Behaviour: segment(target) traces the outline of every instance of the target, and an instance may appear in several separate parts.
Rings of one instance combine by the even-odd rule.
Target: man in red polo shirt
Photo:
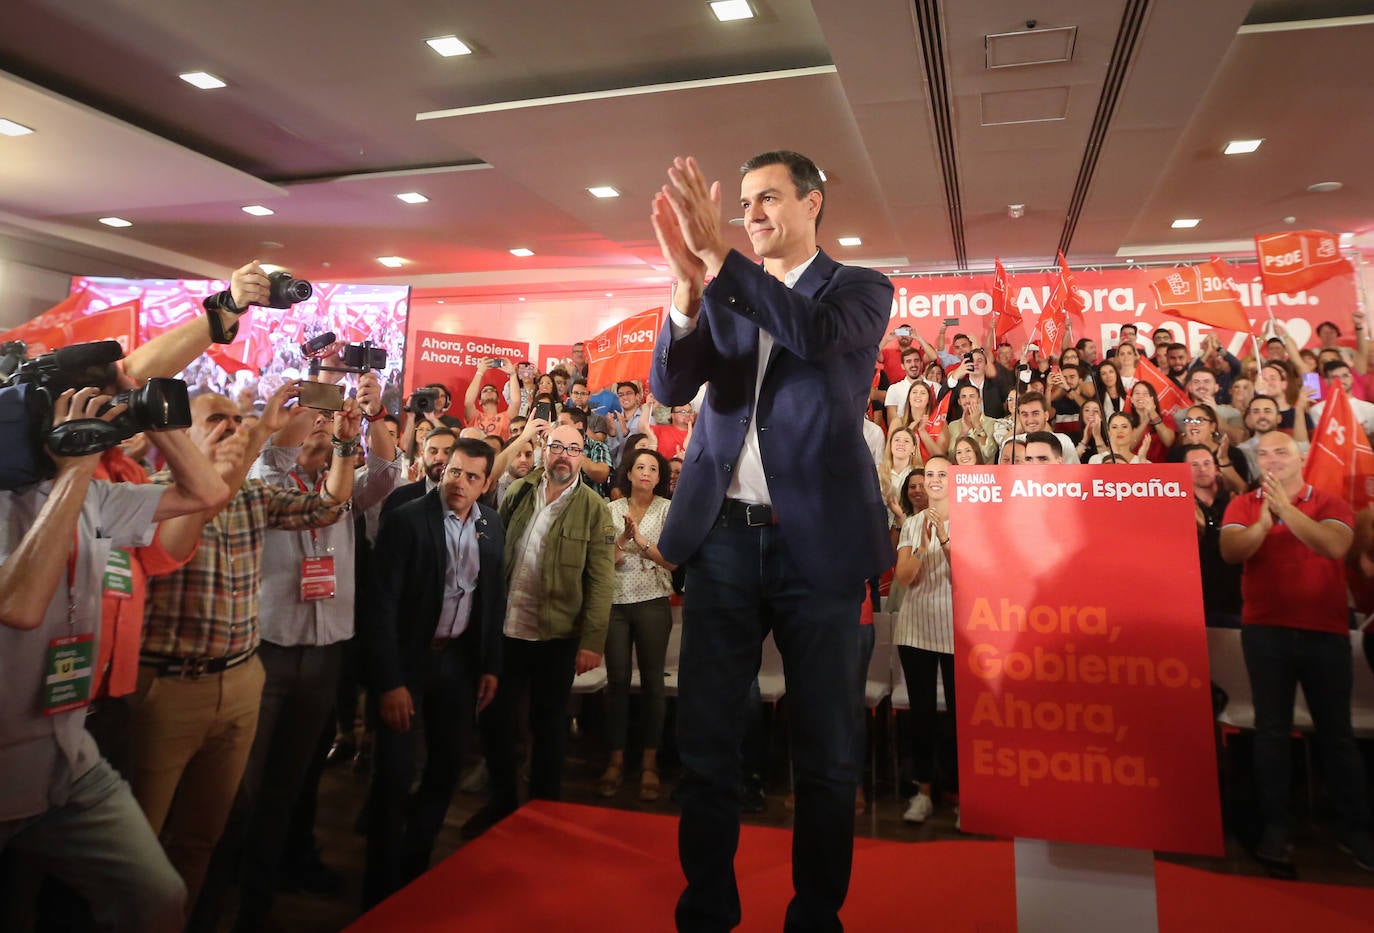
[[[1263,477],[1258,491],[1234,499],[1225,512],[1220,535],[1221,557],[1231,563],[1243,563],[1242,643],[1255,706],[1254,768],[1265,826],[1255,857],[1273,874],[1292,877],[1292,815],[1290,807],[1290,742],[1296,686],[1301,684],[1312,715],[1330,796],[1340,819],[1340,843],[1362,869],[1374,872],[1374,842],[1369,833],[1370,812],[1363,763],[1351,729],[1352,660],[1343,561],[1353,539],[1354,514],[1348,502],[1303,483],[1303,456],[1292,437],[1275,429],[1260,435],[1256,456]]]

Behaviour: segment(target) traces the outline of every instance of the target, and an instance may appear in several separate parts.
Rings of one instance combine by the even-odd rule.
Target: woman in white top
[[[611,749],[609,763],[597,786],[601,796],[612,797],[620,790],[624,771],[624,751],[627,741],[632,641],[640,672],[643,701],[640,800],[658,800],[660,784],[656,756],[662,735],[664,714],[664,668],[672,620],[669,599],[673,592],[671,574],[674,566],[663,559],[656,546],[669,509],[670,466],[654,449],[635,450],[617,484],[625,496],[609,504],[614,525],[624,528],[615,543],[616,584],[604,653],[607,670],[607,728]]]
[[[953,743],[941,742],[938,735],[936,681],[937,670],[943,682],[949,720],[955,722],[953,610],[949,558],[948,482],[951,462],[942,457],[933,457],[925,463],[927,508],[905,521],[898,547],[895,580],[907,588],[894,624],[893,641],[897,646],[909,693],[913,725],[913,760],[918,789],[903,817],[908,822],[922,823],[933,811],[931,791],[938,756],[942,775],[952,782],[958,774]]]
[[[1133,438],[1135,426],[1135,416],[1133,412],[1118,412],[1110,416],[1107,423],[1107,435],[1108,449],[1089,458],[1089,464],[1113,463],[1148,463],[1140,455],[1142,451],[1133,447]],[[1143,445],[1148,446],[1150,439],[1147,435]]]

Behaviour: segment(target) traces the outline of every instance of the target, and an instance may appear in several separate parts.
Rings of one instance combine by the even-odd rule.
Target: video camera
[[[123,404],[128,408],[110,422],[98,418],[80,419],[54,426],[52,422],[54,402],[64,391],[89,387],[104,388],[117,382],[115,363],[124,353],[116,340],[73,345],[20,362],[6,385],[0,389],[0,489],[13,489],[56,476],[56,466],[48,452],[69,458],[102,452],[141,431],[155,431],[190,427],[191,419],[186,383],[180,379],[150,378],[143,388],[119,392],[101,411]]]
[[[301,352],[309,361],[309,375],[313,378],[301,384],[300,404],[309,408],[328,411],[338,411],[342,409],[344,387],[312,380],[322,371],[359,374],[365,374],[371,371],[384,369],[387,364],[387,356],[384,348],[374,346],[370,340],[344,346],[339,353],[341,366],[326,366],[319,357],[338,340],[334,332],[325,332],[301,345]]]

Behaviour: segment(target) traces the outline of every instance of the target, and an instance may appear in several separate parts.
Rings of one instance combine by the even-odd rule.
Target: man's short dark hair
[[[629,381],[616,382],[615,391],[618,393],[623,388],[628,387],[638,395],[640,392],[639,388],[636,383]]]
[[[569,407],[562,410],[559,414],[567,416],[579,430],[585,433],[587,425],[587,411],[573,407]]]
[[[453,458],[460,454],[468,457],[483,459],[485,466],[485,475],[490,476],[495,457],[495,453],[486,440],[479,438],[460,438],[456,439],[455,444],[450,454],[450,464]],[[440,432],[436,429],[431,435],[431,437]]]
[[[1343,359],[1337,360],[1329,360],[1323,364],[1322,370],[1325,377],[1331,378],[1336,371],[1343,369],[1349,369],[1349,364]]]
[[[1212,460],[1214,465],[1218,465],[1215,453],[1207,446],[1200,444],[1188,444],[1181,447],[1182,458],[1185,462],[1187,459],[1187,454],[1192,451],[1205,451]]]
[[[1166,346],[1166,352],[1172,352],[1178,350],[1182,350],[1186,352],[1188,349],[1185,344],[1178,342],[1172,342]]]
[[[741,176],[770,165],[781,164],[787,167],[798,198],[803,198],[813,190],[821,193],[822,201],[815,220],[815,227],[818,232],[823,217],[825,206],[825,183],[818,168],[809,158],[794,151],[786,150],[776,150],[759,154],[745,162],[740,169]]]
[[[671,471],[668,461],[659,453],[649,447],[632,451],[627,459],[622,459],[621,467],[614,480],[614,484],[626,498],[630,497],[632,486],[631,474],[634,463],[642,456],[651,454],[657,462],[660,478],[653,491],[654,495],[664,498],[671,498]]]

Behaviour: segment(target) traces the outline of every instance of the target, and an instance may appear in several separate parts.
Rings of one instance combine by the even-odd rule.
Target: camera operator
[[[123,930],[179,930],[183,920],[185,887],[167,860],[121,777],[100,755],[84,723],[95,667],[96,634],[100,620],[102,585],[113,548],[148,545],[159,522],[222,506],[229,491],[184,433],[173,430],[158,435],[171,472],[166,484],[140,486],[94,480],[100,454],[54,458],[55,479],[0,493],[0,683],[7,698],[0,706],[0,773],[5,774],[5,793],[0,800],[0,846],[49,863],[58,876],[86,897],[98,922]],[[98,417],[111,422],[124,412],[123,405],[97,416],[109,396],[89,387],[61,393],[53,405],[53,425]]]
[[[332,471],[321,488],[307,492],[276,487],[245,477],[267,437],[287,424],[285,403],[300,394],[299,382],[287,382],[272,395],[257,426],[242,430],[243,416],[229,398],[208,392],[193,399],[191,435],[207,448],[234,494],[226,507],[206,513],[196,554],[184,568],[150,581],[147,616],[137,687],[130,699],[132,743],[128,777],[139,802],[194,899],[236,793],[256,728],[265,672],[256,654],[259,644],[258,621],[264,539],[269,528],[296,530],[331,525],[347,511],[353,488],[353,469]],[[361,423],[357,400],[348,399],[335,417],[333,435],[343,447],[355,446]]]
[[[230,883],[239,878],[238,930],[260,930],[266,926],[285,852],[302,846],[287,846],[293,808],[319,751],[319,739],[333,716],[345,643],[354,637],[357,544],[355,521],[342,521],[321,529],[268,531],[264,536],[259,656],[266,674],[255,737],[234,803],[189,928],[216,930]],[[352,458],[359,444],[333,442],[329,413],[300,408],[263,450],[249,474],[273,487],[302,492],[321,489],[328,476],[339,470],[354,471]],[[367,466],[354,474],[353,509],[361,513],[380,503],[405,481],[395,441],[383,417],[380,382],[373,371],[359,375],[356,405],[369,422]],[[332,576],[327,587],[305,594],[302,568],[327,565]],[[328,872],[316,863],[312,874],[324,877]]]

